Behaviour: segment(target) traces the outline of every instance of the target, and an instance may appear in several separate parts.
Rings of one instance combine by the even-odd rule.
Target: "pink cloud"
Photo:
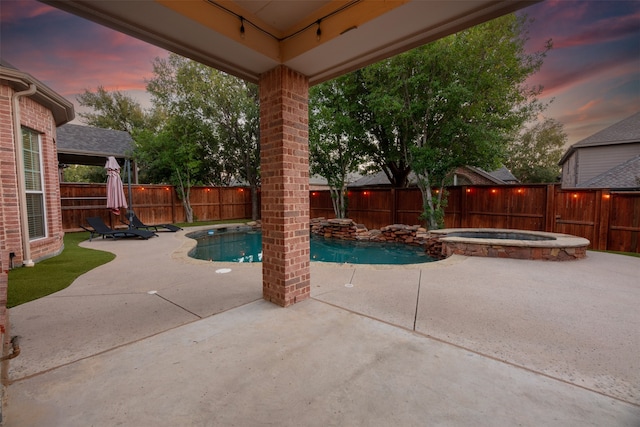
[[[64,13],[57,9],[39,2],[24,0],[18,0],[16,1],[3,1],[0,16],[0,23],[4,24],[16,22],[23,19],[33,18],[54,13]]]
[[[548,117],[552,117],[564,124],[564,130],[568,136],[568,145],[573,144],[633,114],[638,112],[638,96],[635,97],[635,102],[633,102],[633,95],[624,93],[612,94],[611,86],[603,84],[600,90],[591,93],[581,86],[557,96],[544,115]]]
[[[548,66],[546,63],[539,72],[529,78],[529,84],[542,84],[544,87],[543,96],[555,96],[564,91],[588,81],[593,81],[602,76],[607,76],[610,78],[618,77],[626,75],[631,76],[637,75],[639,62],[637,58],[631,57],[622,53],[610,57],[605,60],[604,58],[588,58],[576,57],[575,59],[569,58],[569,61],[550,60]]]
[[[589,7],[588,2],[580,1],[554,0],[548,0],[531,7],[536,9],[535,15],[540,16],[544,16],[544,21],[553,21],[558,22],[575,21],[581,19],[588,13]]]
[[[569,47],[598,44],[620,39],[638,34],[640,26],[640,12],[632,15],[620,16],[600,20],[585,28],[585,30],[569,36],[556,38],[554,40],[554,47],[559,49]]]
[[[585,113],[601,104],[602,99],[597,99],[599,100],[591,100],[586,104],[577,109],[578,114],[579,113]]]
[[[570,136],[569,145],[573,144],[594,134],[630,116],[639,111],[630,109],[628,105],[620,104],[601,103],[597,104],[592,104],[586,109],[580,112],[563,114],[559,116],[554,116],[562,123],[566,123],[565,128],[565,132]]]

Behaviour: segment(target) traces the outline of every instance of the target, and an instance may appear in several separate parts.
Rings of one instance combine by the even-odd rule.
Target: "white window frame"
[[[26,150],[24,134],[25,132],[30,134],[32,138],[30,142],[33,142],[34,136],[37,140],[37,145],[38,151],[37,153],[39,166],[40,190],[27,189],[29,181],[26,176],[27,172],[27,168],[24,164],[25,186],[27,195],[32,194],[40,195],[42,204],[42,219],[43,223],[42,225],[43,235],[34,237],[31,236],[31,233],[29,229],[29,241],[36,241],[48,237],[47,216],[47,208],[45,192],[44,169],[42,151],[42,139],[40,133],[26,127],[22,127],[23,147],[23,155],[26,160],[27,156],[25,154]],[[26,212],[27,216],[30,217],[30,212]],[[30,143],[30,148],[34,145]]]

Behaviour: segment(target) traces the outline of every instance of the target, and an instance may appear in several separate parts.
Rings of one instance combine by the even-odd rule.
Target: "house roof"
[[[60,163],[104,166],[107,157],[112,156],[118,159],[122,159],[130,157],[135,147],[132,137],[128,132],[73,124],[66,124],[57,128],[57,142],[58,159]]]
[[[52,112],[57,127],[74,119],[75,115],[73,104],[31,75],[18,69],[8,62],[0,58],[0,81],[8,85],[18,92],[28,90],[32,84],[36,89],[35,93],[27,96],[47,108]]]
[[[40,0],[47,4],[101,24],[212,67],[252,82],[258,82],[261,75],[281,64],[308,77],[311,85],[322,82],[448,35],[533,4],[538,1],[522,0],[426,1],[422,0],[312,0],[300,1],[278,0],[224,0],[183,1],[167,0],[138,1],[65,0]]]
[[[495,171],[489,172],[477,167],[465,166],[475,173],[481,175],[494,183],[503,185],[515,182],[519,182],[516,177],[512,175],[510,171],[504,166]],[[366,175],[348,185],[348,187],[390,186],[389,180],[384,172],[381,171],[372,175]],[[408,179],[410,185],[416,185],[416,176],[414,172],[410,172]]]
[[[572,145],[562,157],[559,163],[561,166],[577,149],[581,148],[608,145],[613,145],[640,142],[640,112],[631,116],[604,129]]]
[[[359,187],[382,186],[391,186],[389,179],[383,171],[380,171],[374,174],[362,176],[362,177],[348,184],[348,187]],[[407,178],[410,184],[416,184],[416,179],[415,175],[412,171]]]
[[[589,180],[577,185],[578,188],[600,188],[623,189],[640,188],[640,154],[615,167]]]
[[[465,166],[469,169],[480,175],[481,175],[497,184],[504,184],[517,183],[520,181],[504,166],[494,171],[488,172],[480,168],[471,166]]]

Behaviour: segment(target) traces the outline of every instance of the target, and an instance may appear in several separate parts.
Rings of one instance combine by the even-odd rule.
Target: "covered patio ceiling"
[[[311,86],[458,31],[530,5],[536,1],[512,0],[412,0],[387,1],[379,0],[274,0],[146,0],[130,1],[108,0],[40,0],[45,3],[109,27],[150,43],[252,82],[257,82],[261,74],[281,64],[308,77]]]

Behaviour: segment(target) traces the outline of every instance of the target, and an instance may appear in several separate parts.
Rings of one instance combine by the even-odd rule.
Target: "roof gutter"
[[[37,88],[37,92],[34,94],[36,101],[48,107],[52,112],[57,127],[69,122],[75,118],[75,111],[72,103],[61,96],[44,84],[29,74],[15,69],[4,67],[0,67],[0,80],[5,80],[13,83],[14,90],[18,90],[18,86],[29,87],[34,84]]]
[[[24,170],[24,160],[23,143],[21,127],[21,118],[19,101],[21,97],[30,96],[36,93],[37,89],[36,84],[30,83],[29,88],[23,91],[16,92],[12,95],[13,113],[14,142],[16,163],[16,176],[18,184],[18,195],[23,255],[23,265],[29,267],[33,267],[34,263],[31,258],[26,195],[26,188]]]

